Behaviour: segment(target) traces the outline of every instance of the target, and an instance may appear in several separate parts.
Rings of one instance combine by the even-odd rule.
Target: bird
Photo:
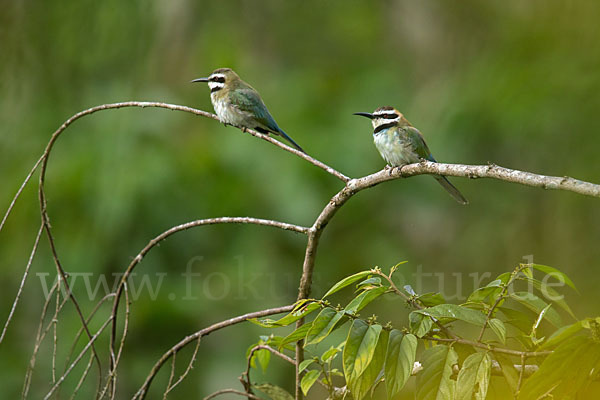
[[[204,82],[208,83],[212,105],[219,119],[223,124],[239,127],[244,131],[252,129],[264,134],[272,133],[283,137],[298,150],[305,153],[301,147],[279,127],[265,105],[260,95],[254,88],[244,81],[230,68],[218,68],[211,73],[209,77],[195,79],[190,82]]]
[[[433,162],[437,162],[431,153],[425,141],[423,136],[417,128],[413,127],[400,111],[390,106],[378,107],[373,113],[361,112],[353,114],[371,119],[374,130],[373,137],[375,145],[381,155],[390,167],[400,167],[407,164],[420,162],[425,160]],[[434,177],[455,200],[462,204],[468,204],[468,200],[464,197],[456,187],[450,183],[446,177],[441,175],[434,175]]]

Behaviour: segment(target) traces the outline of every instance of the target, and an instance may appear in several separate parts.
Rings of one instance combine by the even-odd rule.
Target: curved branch
[[[172,356],[188,344],[203,337],[208,335],[213,332],[221,329],[230,326],[243,322],[249,319],[257,318],[291,311],[295,306],[294,304],[286,306],[263,310],[246,314],[219,322],[186,337],[166,352],[156,363],[147,377],[145,381],[133,398],[141,400],[144,399],[151,384],[155,376],[166,361]]]
[[[483,178],[490,178],[512,183],[539,188],[569,191],[588,196],[600,197],[600,185],[575,179],[567,176],[562,177],[550,176],[506,168],[493,164],[481,165],[448,164],[425,161],[419,163],[411,164],[388,171],[384,170],[355,180],[347,185],[358,191],[389,180],[425,174],[440,175],[458,177],[464,177],[472,179]]]

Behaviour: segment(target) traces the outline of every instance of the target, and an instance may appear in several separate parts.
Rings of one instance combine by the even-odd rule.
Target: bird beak
[[[203,78],[200,78],[192,80],[191,83],[200,82],[208,82],[209,80],[209,78],[207,77]]]
[[[366,117],[370,119],[373,119],[374,117],[371,113],[361,112],[353,113],[353,115],[356,115]]]

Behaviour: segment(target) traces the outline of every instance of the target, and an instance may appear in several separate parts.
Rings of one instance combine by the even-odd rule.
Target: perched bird
[[[370,118],[374,129],[373,136],[375,145],[383,158],[391,167],[397,167],[412,163],[416,163],[425,160],[436,162],[423,138],[422,134],[408,122],[400,112],[392,107],[379,107],[372,113],[359,112],[353,114]],[[450,183],[446,177],[438,175],[434,175],[434,177],[454,199],[463,204],[468,204],[467,199],[461,194],[457,188]]]
[[[209,77],[192,80],[192,82],[207,82],[210,89],[211,102],[217,115],[222,123],[239,127],[243,130],[252,129],[265,134],[271,133],[284,137],[298,150],[304,152],[304,150],[281,129],[270,114],[258,92],[243,80],[230,68],[218,68]]]

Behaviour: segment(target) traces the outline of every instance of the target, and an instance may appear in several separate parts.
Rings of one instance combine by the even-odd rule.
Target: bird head
[[[227,86],[229,86],[236,81],[240,80],[239,76],[230,68],[219,68],[212,72],[211,75],[205,78],[200,78],[192,80],[191,82],[207,82],[210,89],[211,93],[213,93],[222,89]]]
[[[371,121],[374,129],[374,133],[376,133],[383,129],[390,127],[400,122],[403,117],[402,113],[392,107],[388,106],[384,106],[376,109],[373,113],[359,112],[353,114],[369,118]]]

